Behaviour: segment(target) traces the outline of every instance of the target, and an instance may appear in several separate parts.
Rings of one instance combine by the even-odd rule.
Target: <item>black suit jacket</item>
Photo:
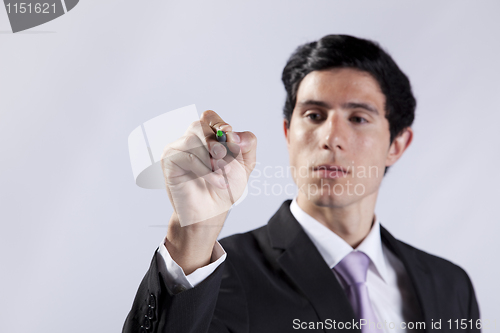
[[[355,321],[353,310],[340,284],[310,239],[290,212],[288,199],[266,225],[249,232],[224,238],[220,242],[227,253],[227,259],[208,278],[194,288],[173,294],[166,287],[156,265],[156,251],[149,269],[140,285],[131,310],[124,325],[123,332],[213,333],[275,333],[304,331],[311,332],[361,332],[355,329],[331,330],[325,328],[300,330],[294,329],[294,319],[303,322],[346,323]],[[421,311],[421,321],[425,322],[425,332],[479,332],[475,325],[480,316],[471,280],[461,268],[445,260],[423,252],[395,239],[387,230],[381,227],[381,236],[384,243],[403,263],[413,285]],[[467,320],[467,329],[456,329],[456,320]],[[441,320],[441,330],[431,329],[431,323]],[[450,318],[454,327],[448,329]]]

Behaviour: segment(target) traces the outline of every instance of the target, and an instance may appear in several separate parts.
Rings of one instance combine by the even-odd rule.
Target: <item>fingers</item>
[[[168,155],[163,160],[163,167],[167,170],[174,170],[173,172],[167,172],[166,175],[167,185],[176,185],[185,182],[194,178],[202,178],[212,185],[221,189],[226,188],[226,182],[220,170],[220,166],[228,168],[222,163],[216,164],[217,172],[212,172],[212,168],[207,166],[204,162],[199,159],[197,155],[189,151],[185,151],[170,149]],[[183,170],[191,172],[195,177],[184,172],[178,173],[174,172],[177,167]]]
[[[236,132],[240,139],[240,141],[238,144],[238,149],[240,150],[237,155],[235,155],[238,160],[244,163],[245,166],[251,171],[255,167],[256,161],[257,138],[252,132],[246,131],[244,132]]]
[[[205,143],[200,139],[198,135],[188,133],[168,146],[166,148],[163,153],[162,159],[171,154],[170,150],[181,151],[185,151],[195,155],[200,161],[206,165],[206,167],[212,169],[212,165],[210,155],[205,146]]]
[[[207,157],[215,160],[224,159],[229,163],[239,152],[239,148],[236,144],[240,142],[239,136],[236,133],[232,132],[232,127],[221,119],[218,114],[213,111],[209,110],[203,113],[199,121],[193,122],[189,127],[184,136],[194,135],[197,136],[204,145],[206,145],[206,149],[209,153],[210,157],[205,154],[203,156],[197,155],[206,163],[208,163]],[[215,134],[218,130],[223,130],[227,135],[227,139],[226,143],[219,143],[216,138]],[[230,142],[234,145],[227,146]],[[211,165],[214,166],[213,161],[211,161]],[[232,152],[228,154],[228,149]],[[195,144],[199,146],[199,142]]]
[[[208,145],[210,149],[216,149],[213,151],[218,153],[212,156],[216,159],[220,159],[225,158],[229,162],[234,158],[234,154],[239,153],[239,149],[237,146],[233,146],[234,149],[233,154],[227,154],[228,143],[238,144],[240,140],[238,135],[232,132],[232,126],[224,121],[217,113],[211,110],[206,110],[208,111],[203,112],[200,119],[201,127],[204,133],[204,138]],[[219,130],[226,132],[226,143],[222,144],[217,141],[215,134]],[[220,148],[223,147],[224,151]]]
[[[196,121],[191,124],[185,134],[185,136],[193,135],[197,136],[202,144],[206,145],[206,149],[210,154],[212,158],[217,159],[223,159],[226,155],[226,149],[224,145],[220,143],[216,140],[215,133],[218,128],[214,128],[210,127],[208,123],[200,120],[201,121]]]
[[[241,139],[237,132],[228,132],[227,135],[227,141],[230,142],[237,144],[240,143]]]
[[[217,113],[211,110],[203,112],[200,119],[201,125],[207,124],[209,128],[204,128],[206,142],[210,146],[217,143],[214,133],[218,130],[221,130],[225,132],[227,136],[227,142],[225,146],[233,154],[229,154],[222,156],[222,152],[213,158],[224,158],[228,163],[235,157],[241,162],[245,159],[245,155],[237,157],[241,153],[240,144],[242,141],[240,134],[244,134],[246,141],[244,145],[248,149],[246,160],[251,161],[255,161],[256,137],[250,132],[233,132],[232,126],[224,121]],[[212,132],[207,130],[212,128]]]
[[[171,177],[179,176],[191,171],[195,174],[204,177],[210,172],[216,172],[215,178],[220,174],[218,161],[224,161],[223,165],[227,167],[229,163],[235,159],[240,163],[244,165],[247,171],[248,176],[255,166],[257,141],[254,134],[250,132],[233,132],[231,126],[222,120],[222,119],[215,111],[208,110],[203,113],[199,121],[193,122],[186,131],[183,137],[166,147],[162,159],[168,155],[175,155],[182,151],[188,154],[181,159],[178,155],[174,164],[183,170],[171,170]],[[227,134],[227,139],[226,143],[222,144],[217,141],[215,136],[216,130],[223,130]],[[190,160],[195,161],[194,157],[196,157],[196,163],[192,165],[186,161]],[[208,177],[207,180],[211,183],[219,181]],[[200,163],[204,165],[205,169],[201,168]],[[168,152],[173,149],[176,152]]]
[[[215,112],[211,110],[208,110],[203,112],[200,118],[200,121],[206,123],[211,128],[215,129],[215,130],[219,129],[225,132],[231,132],[232,130],[232,126],[227,123]]]

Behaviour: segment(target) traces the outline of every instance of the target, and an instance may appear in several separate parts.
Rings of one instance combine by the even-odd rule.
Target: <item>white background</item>
[[[178,1],[82,0],[71,12],[51,22],[20,34],[12,34],[4,8],[0,8],[0,297],[1,332],[120,332],[136,291],[165,232],[165,226],[172,211],[165,190],[144,190],[134,185],[127,148],[127,135],[143,122],[165,112],[194,103],[199,110],[214,109],[237,130],[251,130],[257,135],[259,168],[289,165],[282,129],[282,108],[285,95],[280,78],[286,59],[298,45],[332,33],[345,33],[379,41],[409,76],[418,101],[414,143],[383,181],[376,212],[382,222],[397,238],[459,264],[469,273],[476,290],[483,319],[500,322],[498,267],[499,241],[499,113],[500,36],[499,5],[498,1]],[[221,236],[252,229],[265,223],[289,195],[250,195],[231,214]],[[260,182],[285,185],[293,180],[260,177]]]

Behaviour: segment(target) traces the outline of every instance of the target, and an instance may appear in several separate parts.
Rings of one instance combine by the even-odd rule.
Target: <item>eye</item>
[[[311,120],[316,122],[317,121],[321,120],[321,115],[319,113],[315,113],[311,112],[313,113],[309,113],[305,116]]]
[[[353,116],[355,117],[351,117],[351,120],[357,123],[364,123],[368,122],[365,118],[357,116]]]

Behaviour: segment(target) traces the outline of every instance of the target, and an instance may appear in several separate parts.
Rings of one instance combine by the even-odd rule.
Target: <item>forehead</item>
[[[385,105],[385,96],[375,78],[370,73],[350,68],[336,68],[319,71],[314,71],[305,76],[299,86],[297,94],[297,102],[308,100],[313,100],[322,101],[330,105],[344,104],[350,102],[369,102],[374,104],[379,110],[383,110]]]

